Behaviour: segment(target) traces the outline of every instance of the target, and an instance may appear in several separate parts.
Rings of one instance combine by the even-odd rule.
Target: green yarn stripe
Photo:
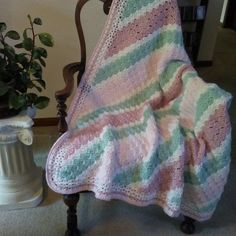
[[[170,205],[173,206],[178,206],[176,207],[180,206],[182,199],[182,191],[181,193],[175,192],[175,195],[173,196],[169,199],[168,198],[168,203],[172,204]],[[171,191],[175,190],[179,190],[177,189],[172,189]]]
[[[91,166],[94,162],[100,158],[108,144],[110,142],[124,138],[130,135],[133,135],[138,134],[146,130],[148,124],[148,120],[153,117],[153,114],[151,108],[147,108],[144,113],[144,117],[143,121],[138,124],[120,129],[119,130],[115,130],[108,128],[104,133],[103,137],[97,142],[90,147],[86,148],[86,152],[78,154],[78,157],[74,157],[72,162],[66,166],[61,168],[63,169],[60,171],[58,176],[60,180],[65,181],[75,180],[82,172]],[[93,155],[90,154],[92,153]]]
[[[166,45],[171,43],[175,43],[177,47],[177,45],[182,46],[182,32],[175,29],[171,29],[173,30],[168,30],[161,33],[157,35],[153,38],[144,43],[144,44],[123,56],[120,57],[116,60],[106,65],[99,70],[94,79],[93,84],[94,85],[96,85],[109,78],[113,75],[118,73],[128,68],[133,65],[137,62],[149,55],[155,50],[156,50]]]
[[[198,77],[198,75],[196,71],[188,71],[184,73],[182,77],[183,84],[185,87],[188,83],[189,82],[197,77]]]
[[[157,92],[161,91],[160,84],[161,83],[163,87],[173,76],[178,68],[182,63],[183,62],[179,62],[175,64],[179,65],[177,67],[173,62],[160,76],[160,82],[157,80],[141,91],[135,95],[123,101],[118,104],[112,106],[106,107],[101,108],[80,118],[77,124],[77,127],[81,126],[84,123],[97,118],[103,113],[107,112],[111,112],[128,108],[136,106],[142,103],[146,100],[150,99],[151,96],[156,92]],[[179,105],[179,101],[178,103],[176,103],[178,107],[173,107],[177,109],[178,109]],[[165,111],[163,115],[167,114],[165,113]],[[173,110],[170,111],[173,112]],[[170,112],[169,110],[168,113]]]
[[[179,61],[173,60],[174,61],[170,63],[165,69],[162,73],[160,79],[160,84],[162,88],[172,79],[177,70],[181,68],[181,66],[185,64],[183,61]]]
[[[220,153],[213,158],[214,159],[207,160],[204,162],[199,173],[194,173],[190,171],[192,170],[186,170],[184,174],[185,182],[186,183],[194,185],[200,185],[206,182],[209,176],[210,176],[216,173],[220,170],[227,166],[229,164],[230,152],[231,146],[230,142],[228,142],[223,153],[224,154]]]
[[[155,80],[155,81],[145,88],[139,92],[127,99],[123,101],[118,104],[101,108],[88,114],[87,114],[79,119],[77,123],[77,127],[79,127],[83,125],[83,123],[88,122],[97,118],[103,113],[108,112],[112,112],[116,111],[123,110],[126,108],[130,108],[136,106],[137,106],[145,101],[150,99],[150,97],[160,90],[160,88],[159,81]]]
[[[91,147],[88,147],[84,153],[79,154],[79,158],[75,157],[71,163],[64,167],[59,171],[58,170],[57,176],[60,181],[69,181],[74,180],[80,175],[90,166],[97,160],[98,160],[104,151],[107,145],[106,138],[107,138],[104,134],[104,138],[102,141],[95,144]],[[92,157],[91,153],[93,153]]]
[[[212,87],[209,87],[204,93],[200,95],[200,97],[197,102],[196,111],[195,124],[199,121],[203,114],[207,111],[208,107],[212,105],[215,101],[216,100],[222,97],[225,97],[225,95],[221,89],[220,89],[216,86]]]
[[[199,207],[197,210],[197,211],[202,213],[206,212],[206,213],[214,211],[216,207],[218,202],[219,202],[220,198],[218,196],[217,199],[211,202],[205,206]]]
[[[148,5],[149,4],[154,2],[156,0],[129,0],[125,6],[124,9],[122,17],[121,16],[122,20],[123,20],[131,15],[142,8],[143,7]]]
[[[209,204],[203,205],[205,204],[198,205],[200,204],[196,205],[198,204],[192,204],[189,206],[187,207],[192,209],[196,212],[201,213],[207,213],[211,212],[215,209],[217,204],[219,201],[220,197],[219,196],[217,197],[213,200],[209,202],[208,200],[207,203]]]
[[[163,117],[172,116],[177,116],[178,114],[179,105],[181,100],[179,97],[172,106],[167,109],[163,110],[158,110],[154,112],[154,115],[157,120],[163,118]]]
[[[117,184],[120,186],[128,186],[129,184],[142,181],[147,180],[151,177],[156,168],[162,164],[162,162],[166,161],[170,156],[172,156],[179,146],[183,144],[183,138],[178,127],[173,131],[172,136],[172,138],[163,144],[157,146],[152,155],[149,161],[144,162],[128,169],[120,173],[115,176],[112,182]]]

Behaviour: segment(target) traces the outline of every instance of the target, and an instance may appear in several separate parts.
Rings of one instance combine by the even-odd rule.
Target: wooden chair
[[[64,118],[67,116],[66,109],[67,108],[65,103],[67,99],[72,93],[74,85],[74,74],[78,72],[77,81],[77,86],[85,70],[86,60],[86,47],[85,40],[81,23],[81,19],[80,15],[83,7],[89,0],[79,0],[76,7],[75,16],[75,20],[79,37],[80,46],[81,50],[81,61],[79,62],[72,63],[64,67],[63,71],[63,75],[66,85],[64,89],[56,92],[55,96],[58,103],[58,112],[59,120],[58,129],[61,134],[67,131],[67,124]],[[80,235],[77,225],[76,207],[79,200],[79,193],[74,194],[64,195],[63,198],[65,203],[68,207],[67,216],[67,228],[66,235],[71,236]],[[201,24],[196,26],[197,32],[202,32],[203,23],[202,18],[199,18],[199,14],[197,14],[200,10],[204,12],[205,16],[206,8],[202,9],[202,5],[201,8],[195,7],[181,7],[181,17],[183,22],[199,20]],[[196,42],[199,42],[199,36],[194,36],[190,33],[186,32],[185,35],[185,40],[186,46],[191,48],[191,58],[196,58],[195,54],[199,46]],[[188,217],[185,217],[185,220],[182,222],[180,227],[183,232],[187,234],[191,234],[195,232],[194,220]],[[105,14],[108,14],[112,1],[113,0],[98,0],[103,2],[103,10]]]

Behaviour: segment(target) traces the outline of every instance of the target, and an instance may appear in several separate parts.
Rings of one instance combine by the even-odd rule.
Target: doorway
[[[228,0],[228,4],[226,12],[225,20],[223,26],[226,28],[230,28],[234,30],[236,30],[236,1],[234,0]]]

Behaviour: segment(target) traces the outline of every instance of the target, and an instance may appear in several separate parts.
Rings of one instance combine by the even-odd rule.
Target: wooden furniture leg
[[[65,204],[68,206],[67,215],[67,230],[65,234],[65,236],[80,236],[80,232],[78,228],[77,219],[77,209],[76,211],[78,200],[79,202],[79,193],[74,194],[64,195],[63,194],[63,199]]]
[[[195,226],[194,224],[195,220],[189,217],[185,216],[184,217],[184,221],[181,223],[180,228],[183,233],[188,234],[194,234],[195,232]]]

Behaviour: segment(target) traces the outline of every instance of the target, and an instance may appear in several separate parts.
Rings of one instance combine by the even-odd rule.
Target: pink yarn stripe
[[[184,72],[184,71],[189,67],[185,65],[179,68],[178,69],[177,74],[176,74],[174,79],[171,85],[168,89],[164,91],[164,105],[166,105],[171,101],[176,98],[177,98],[181,95],[183,88],[182,75]]]
[[[208,121],[206,121],[202,129],[203,131],[203,139],[208,141],[206,143],[206,148],[207,152],[210,152],[216,148],[220,146],[230,132],[231,127],[229,121],[229,115],[226,109],[225,105],[219,105],[214,114],[211,115]]]
[[[186,54],[184,50],[178,48],[174,45],[169,45],[166,47],[164,47],[142,60],[137,63],[132,67],[120,73],[114,75],[108,80],[106,80],[106,89],[102,89],[103,85],[104,86],[102,82],[100,89],[89,92],[94,94],[86,97],[86,106],[80,106],[80,109],[75,110],[71,121],[71,125],[75,127],[77,117],[86,114],[95,109],[101,108],[101,101],[106,101],[108,105],[117,104],[121,99],[120,94],[116,93],[112,93],[112,99],[110,99],[111,94],[110,93],[115,87],[117,90],[122,91],[122,95],[123,99],[130,97],[132,93],[136,93],[142,85],[145,80],[147,81],[151,79],[157,79],[156,77],[162,73],[162,69],[157,71],[156,63],[157,63],[164,68],[165,63],[170,60],[173,56],[177,55],[181,56],[183,60],[186,60]],[[186,69],[186,67],[182,67],[180,74]],[[167,95],[167,100],[172,97],[171,95]],[[99,101],[93,98],[95,97],[100,99]]]
[[[196,166],[201,164],[204,156],[205,156],[205,144],[203,140],[199,138],[200,139],[192,138],[190,139],[188,139],[185,143],[186,150],[185,153],[186,159],[185,161],[187,165]]]
[[[157,139],[157,135],[159,135],[156,125],[153,119],[148,121],[148,126],[145,132],[139,132],[137,138],[133,144],[129,137],[126,137],[122,139],[117,140],[116,142],[119,148],[116,149],[116,156],[122,158],[117,162],[120,162],[121,167],[126,161],[125,168],[128,168],[129,166],[144,160],[148,156],[148,152],[152,150],[154,144],[153,141]],[[103,122],[97,127],[93,126],[93,127],[86,128],[77,133],[73,133],[72,137],[69,143],[65,140],[63,145],[68,146],[65,152],[65,157],[73,158],[73,157],[82,146],[91,145],[94,141],[92,140],[98,139],[101,134],[104,128]],[[136,122],[141,119],[143,115],[143,111],[138,110],[136,115],[138,116],[132,121]],[[135,155],[131,154],[134,152],[134,146],[136,146],[135,150]],[[119,125],[121,124],[120,120],[117,120]],[[137,155],[139,149],[140,155]],[[129,142],[130,146],[127,145],[127,142]],[[110,124],[113,126],[116,124]],[[118,154],[119,151],[119,156]],[[138,143],[138,147],[137,144]]]
[[[89,140],[93,139],[98,138],[102,131],[108,124],[114,127],[120,127],[118,126],[128,125],[127,121],[128,123],[129,121],[129,125],[140,120],[143,116],[143,107],[138,109],[121,113],[112,115],[112,114],[101,116],[103,117],[99,119],[94,122],[89,126],[78,131],[74,132],[71,131],[70,136],[71,136],[68,145],[72,146],[71,147],[69,155],[71,155],[78,149],[84,145],[86,145]],[[65,140],[63,145],[65,145],[66,140]]]
[[[182,175],[179,174],[179,169],[182,169],[183,165],[183,163],[178,160],[171,163],[171,165],[165,166],[164,167],[162,163],[159,167],[159,170],[155,173],[153,178],[152,179],[148,184],[148,186],[145,186],[144,182],[140,182],[136,187],[137,187],[139,192],[142,193],[152,192],[153,189],[159,189],[157,190],[164,193],[168,193],[168,191],[173,190],[176,188],[179,188],[183,186],[183,180]]]
[[[179,118],[176,114],[176,116],[171,115],[173,116],[166,116],[160,119],[158,125],[159,130],[160,134],[164,141],[165,140],[169,140],[171,139],[171,135],[172,135],[171,129],[168,129],[169,126],[174,124],[178,124],[179,122]]]
[[[156,30],[166,25],[173,24],[180,24],[178,15],[176,9],[170,8],[169,6],[169,2],[166,2],[162,5],[160,5],[151,11],[147,12],[143,15],[138,18],[136,18],[117,32],[114,39],[112,43],[113,46],[109,47],[109,48],[105,57],[106,58],[110,57],[125,48],[133,44],[137,41],[142,39],[152,33]],[[129,37],[127,39],[127,32],[129,33]]]
[[[220,170],[216,173],[209,177],[207,181],[204,185],[196,186],[188,186],[190,185],[186,184],[186,190],[189,188],[191,188],[191,190],[186,192],[184,197],[187,199],[192,199],[193,195],[195,197],[193,193],[196,193],[194,192],[195,190],[198,195],[198,203],[200,204],[204,204],[219,196],[219,187],[222,188],[224,187],[219,185],[223,184],[221,183],[226,181],[227,177],[226,177],[229,171],[228,167]],[[209,191],[209,185],[211,185],[211,191]],[[221,177],[224,176],[224,178]]]

